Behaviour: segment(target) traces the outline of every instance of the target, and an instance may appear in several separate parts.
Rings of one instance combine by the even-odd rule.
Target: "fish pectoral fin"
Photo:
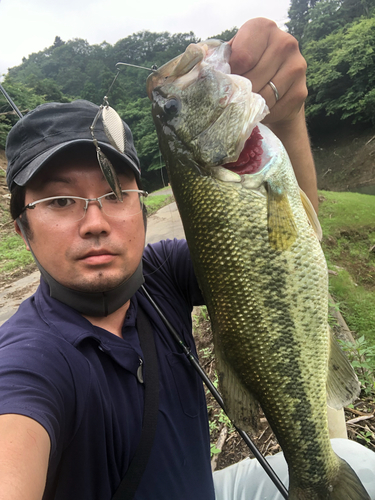
[[[260,407],[258,402],[254,396],[245,388],[228,363],[223,360],[221,356],[216,354],[216,364],[219,380],[219,386],[224,402],[226,413],[232,422],[239,428],[248,433],[257,430],[260,420]]]
[[[321,241],[323,237],[322,229],[317,215],[313,206],[310,200],[307,196],[304,191],[300,189],[300,194],[302,203],[309,221],[315,232],[319,241]]]
[[[338,410],[356,400],[360,393],[360,384],[352,366],[341,349],[338,343],[331,332],[330,335],[330,347],[328,367],[327,386],[327,403],[330,407]]]
[[[276,250],[284,251],[289,249],[296,240],[298,233],[294,218],[287,194],[281,190],[274,187],[271,182],[266,182],[265,185],[268,196],[268,232],[270,245]]]

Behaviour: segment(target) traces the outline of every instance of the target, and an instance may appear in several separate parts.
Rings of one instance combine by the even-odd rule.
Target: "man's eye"
[[[58,199],[50,200],[50,206],[53,208],[63,208],[68,207],[74,204],[75,202],[75,200],[71,198],[56,198]]]
[[[105,196],[105,200],[107,201],[116,202],[117,200],[116,195],[113,193],[109,193],[109,194]]]

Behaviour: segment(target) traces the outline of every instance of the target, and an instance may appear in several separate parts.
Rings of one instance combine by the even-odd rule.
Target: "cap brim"
[[[58,153],[67,148],[73,145],[80,144],[90,144],[94,147],[93,141],[89,139],[77,139],[56,145],[35,158],[28,164],[14,177],[13,182],[20,186],[24,186],[29,182],[31,178],[39,172],[42,167]],[[120,153],[119,151],[109,144],[98,141],[98,145],[104,153],[112,153],[120,160],[126,164],[134,173],[137,179],[140,179],[140,172],[137,166],[131,158],[125,154]]]

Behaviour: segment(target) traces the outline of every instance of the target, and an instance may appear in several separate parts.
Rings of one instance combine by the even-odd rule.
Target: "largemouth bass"
[[[253,92],[248,79],[229,74],[230,45],[216,41],[191,44],[182,55],[169,62],[148,78],[147,86],[161,149],[184,227],[195,271],[211,318],[219,382],[228,415],[237,426],[248,432],[257,424],[253,409],[254,399],[259,402],[283,450],[289,469],[289,499],[369,499],[368,495],[353,470],[333,452],[329,439],[326,404],[339,409],[359,394],[359,384],[351,367],[330,334],[328,322],[328,283],[326,262],[319,242],[320,226],[311,204],[299,188],[288,156],[282,144],[268,128],[259,123],[269,111],[263,98]]]

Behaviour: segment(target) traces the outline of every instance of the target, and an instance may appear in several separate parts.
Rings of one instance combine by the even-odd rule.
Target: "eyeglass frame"
[[[90,202],[95,201],[99,203],[99,207],[102,211],[103,207],[101,199],[111,195],[115,195],[117,203],[123,203],[123,201],[118,200],[115,193],[113,191],[96,198],[87,198],[76,196],[56,196],[44,198],[30,203],[23,207],[21,214],[28,209],[35,209],[36,205],[43,202],[52,200],[63,199],[77,199],[82,200],[86,202],[86,206],[84,208],[84,213],[82,217],[75,222],[77,222],[85,217]],[[145,197],[147,197],[149,193],[147,191],[135,189],[128,189],[126,190],[121,190],[122,193],[135,192]],[[104,211],[104,213],[109,217],[117,217],[109,215]]]

